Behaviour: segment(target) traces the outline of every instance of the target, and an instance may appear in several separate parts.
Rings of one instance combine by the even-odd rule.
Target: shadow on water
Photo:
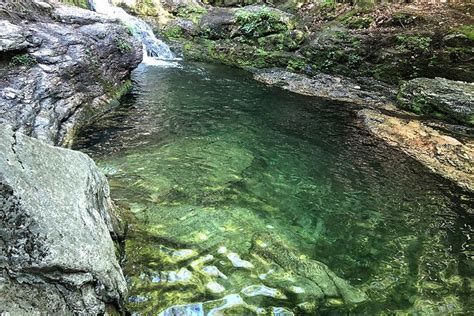
[[[190,308],[215,312],[222,308],[229,313],[311,313],[452,312],[469,312],[474,308],[470,300],[473,269],[469,244],[472,233],[472,196],[429,172],[417,162],[370,137],[359,127],[352,105],[297,95],[253,81],[249,74],[232,68],[202,64],[185,64],[181,69],[142,67],[133,73],[134,89],[119,107],[98,122],[84,128],[76,140],[75,147],[91,155],[109,178],[113,198],[133,213],[130,237],[126,242],[126,273],[130,288],[129,310],[139,313],[159,312],[174,305],[195,303]]]

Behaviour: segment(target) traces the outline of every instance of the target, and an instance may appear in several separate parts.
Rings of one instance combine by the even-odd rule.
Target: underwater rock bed
[[[128,310],[137,313],[161,312],[165,315],[180,312],[212,313],[225,310],[231,313],[311,313],[315,311],[364,313],[399,312],[451,312],[469,310],[472,305],[463,285],[469,282],[467,250],[464,246],[470,235],[469,216],[473,197],[427,170],[414,160],[376,140],[359,127],[359,120],[351,107],[344,103],[299,95],[253,81],[250,74],[222,66],[184,63],[180,68],[140,67],[132,76],[137,85],[121,106],[98,122],[82,130],[75,146],[92,155],[109,178],[114,199],[123,208],[128,209],[129,233],[125,245],[126,260],[124,270],[130,290]]]

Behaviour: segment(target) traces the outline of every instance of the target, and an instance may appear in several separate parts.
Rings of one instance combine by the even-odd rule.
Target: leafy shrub
[[[177,25],[176,25],[166,28],[163,32],[163,34],[166,38],[171,39],[175,39],[183,37],[183,33],[181,28]]]
[[[36,59],[32,56],[29,55],[25,53],[26,54],[16,55],[11,59],[10,66],[23,66],[30,67],[36,64]]]
[[[458,31],[466,36],[470,41],[474,41],[474,26],[472,25],[466,25],[459,28]]]
[[[128,53],[132,51],[132,47],[130,43],[127,41],[121,38],[117,38],[119,39],[116,39],[116,45],[119,51],[123,54]]]
[[[409,36],[399,35],[401,36],[397,36],[397,43],[398,43],[396,47],[400,52],[405,53],[422,53],[427,52],[433,40],[429,37],[417,35]]]
[[[342,21],[348,28],[353,29],[364,29],[369,28],[374,21],[375,20],[371,17],[364,17],[352,16],[347,18]]]
[[[304,60],[296,58],[292,58],[294,59],[290,59],[288,62],[287,68],[290,70],[295,71],[300,71],[304,70],[307,66],[307,64]]]
[[[391,21],[390,19],[390,24],[397,26],[405,27],[406,26],[415,24],[418,18],[418,17],[409,13],[399,12],[392,16]]]
[[[236,13],[236,22],[243,34],[248,36],[255,37],[260,37],[267,34],[276,33],[288,30],[288,26],[281,20],[281,15],[277,13],[267,9],[262,9],[256,12],[251,12],[244,10],[238,10]]]

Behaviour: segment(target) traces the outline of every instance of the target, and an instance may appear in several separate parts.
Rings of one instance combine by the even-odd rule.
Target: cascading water
[[[160,64],[160,61],[178,60],[169,47],[169,46],[155,36],[151,27],[146,23],[140,19],[130,15],[121,8],[113,6],[108,0],[89,0],[90,7],[93,11],[118,19],[128,27],[129,27],[134,36],[138,38],[143,44],[143,62],[149,64]]]

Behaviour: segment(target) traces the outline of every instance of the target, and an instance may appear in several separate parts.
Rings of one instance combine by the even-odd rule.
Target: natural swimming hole
[[[420,312],[430,313],[467,312],[474,310],[470,300],[473,269],[469,243],[472,226],[469,210],[472,205],[472,197],[435,175],[412,159],[370,137],[360,128],[352,105],[294,94],[256,82],[246,72],[224,66],[190,63],[183,63],[181,68],[139,67],[133,74],[134,88],[121,104],[98,121],[83,128],[73,147],[91,155],[108,176],[112,196],[119,206],[128,210],[129,229],[125,245],[124,271],[129,285],[128,311],[139,314],[179,311],[187,315],[218,314],[314,314]]]

